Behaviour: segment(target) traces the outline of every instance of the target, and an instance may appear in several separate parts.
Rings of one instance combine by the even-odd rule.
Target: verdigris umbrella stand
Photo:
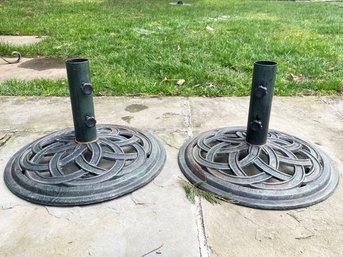
[[[200,188],[241,205],[264,209],[288,209],[305,207],[315,204],[328,198],[338,184],[339,177],[335,165],[328,155],[312,144],[296,137],[282,132],[268,129],[277,67],[277,63],[265,61],[255,62],[253,75],[248,122],[247,127],[231,127],[216,129],[202,133],[182,146],[179,153],[179,165],[185,176],[194,184]]]
[[[39,204],[57,206],[69,206],[90,204],[113,199],[131,192],[147,184],[158,175],[164,165],[166,157],[165,150],[158,140],[148,133],[129,127],[113,125],[96,125],[94,114],[92,91],[89,69],[89,63],[87,59],[70,59],[66,63],[74,125],[74,129],[65,129],[46,136],[35,141],[18,151],[10,160],[5,168],[4,179],[7,186],[14,194],[26,200]]]

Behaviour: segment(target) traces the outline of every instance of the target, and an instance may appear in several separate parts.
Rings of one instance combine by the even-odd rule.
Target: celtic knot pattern
[[[269,131],[267,144],[260,146],[250,145],[245,141],[246,133],[244,128],[223,128],[203,133],[189,143],[184,145],[180,152],[179,163],[182,170],[189,179],[203,188],[226,198],[238,201],[242,204],[262,208],[284,208],[281,206],[307,204],[303,198],[302,203],[293,201],[298,197],[309,197],[309,193],[315,195],[314,200],[318,200],[318,195],[313,192],[322,190],[326,187],[327,191],[321,197],[327,197],[337,185],[338,177],[331,167],[330,161],[326,155],[314,146],[300,139],[278,131]]]
[[[159,142],[150,135],[131,128],[107,125],[97,127],[98,141],[87,144],[79,144],[75,143],[74,131],[69,129],[54,133],[38,140],[19,151],[9,163],[5,172],[5,180],[12,192],[16,187],[12,184],[18,184],[23,188],[19,191],[13,192],[26,199],[31,196],[21,194],[23,189],[37,193],[36,198],[29,200],[55,205],[70,205],[91,203],[111,199],[132,191],[144,185],[156,176],[163,166],[165,158],[165,153]],[[52,202],[46,202],[50,195],[55,198]],[[61,197],[60,202],[57,197]]]

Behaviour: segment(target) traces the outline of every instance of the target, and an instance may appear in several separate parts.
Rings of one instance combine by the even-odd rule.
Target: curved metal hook
[[[6,63],[10,64],[19,63],[19,62],[21,58],[21,54],[19,52],[15,51],[14,50],[11,54],[15,57],[18,58],[14,61],[10,61],[6,59],[5,58],[0,56],[0,58],[6,62]]]

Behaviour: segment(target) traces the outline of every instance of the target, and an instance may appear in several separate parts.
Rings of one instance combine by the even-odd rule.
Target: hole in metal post
[[[258,61],[254,63],[257,65],[272,66],[278,65],[276,64],[278,63],[271,61]]]
[[[66,62],[70,64],[76,63],[75,64],[77,63],[88,62],[88,59],[84,58],[75,58],[73,59],[67,60]]]

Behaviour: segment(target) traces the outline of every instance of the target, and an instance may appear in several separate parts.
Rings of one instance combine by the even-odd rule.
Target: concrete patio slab
[[[203,202],[204,225],[208,241],[210,256],[243,256],[247,257],[262,256],[272,257],[305,256],[325,256],[329,257],[339,256],[343,249],[343,234],[342,230],[343,222],[343,208],[341,204],[343,192],[343,187],[341,183],[333,195],[326,201],[308,208],[289,211],[266,211],[243,207],[227,203],[214,206],[207,202]],[[342,98],[332,97],[304,97],[294,98],[288,97],[282,98],[276,97],[273,102],[270,128],[276,129],[315,143],[329,154],[336,163],[339,170],[343,171],[343,133]],[[203,103],[202,99],[191,99],[192,118],[196,133],[217,127],[245,125],[249,103],[249,97],[244,98],[216,99],[206,99],[206,108],[197,108]],[[206,120],[206,125],[201,121]],[[225,108],[225,114],[221,114]]]
[[[337,140],[343,140],[343,126],[342,122],[343,116],[343,106],[342,97],[275,97],[273,101],[269,128],[288,133],[321,146],[322,145],[323,150],[328,150],[329,147],[339,147],[334,151],[343,152],[343,145],[337,145]],[[197,134],[201,132],[216,128],[225,127],[246,126],[249,106],[249,97],[243,97],[239,98],[210,98],[206,99],[198,98],[190,98],[193,133]]]
[[[98,124],[116,124],[157,131],[164,131],[173,130],[184,131],[187,124],[187,109],[188,101],[183,98],[160,98],[162,97],[147,98],[131,97],[133,98],[113,97],[95,97],[94,100],[96,119]],[[49,132],[73,126],[70,99],[65,97],[1,97],[0,120],[0,129],[26,131],[44,131]]]
[[[19,63],[12,64],[8,64],[0,60],[0,82],[11,79],[22,80],[46,79],[55,80],[62,79],[66,79],[67,77],[65,66],[65,61],[62,59],[40,57],[38,58],[21,58]],[[8,58],[9,60],[12,58]]]
[[[22,46],[29,45],[41,42],[42,41],[48,37],[44,36],[25,36],[7,35],[0,35],[0,43],[8,44],[14,46]]]
[[[0,256],[44,256],[48,253],[53,256],[111,256],[122,257],[161,256],[210,257],[283,256],[339,256],[343,249],[343,230],[342,183],[328,200],[308,208],[289,211],[262,211],[223,202],[219,205],[212,205],[203,200],[197,199],[195,206],[187,200],[185,193],[179,182],[184,177],[178,167],[177,160],[178,150],[186,139],[204,131],[220,127],[246,125],[249,98],[204,98],[160,97],[148,98],[132,97],[95,97],[96,117],[99,123],[121,124],[150,131],[163,143],[167,151],[167,162],[161,173],[153,182],[129,195],[107,202],[90,206],[67,208],[45,207],[29,203],[14,196],[0,179]],[[343,97],[274,97],[270,127],[293,134],[316,143],[334,159],[340,171],[343,171]],[[5,166],[11,156],[22,147],[49,132],[73,126],[69,99],[64,97],[0,97],[0,176],[2,177]]]
[[[178,177],[180,173],[173,162],[177,154],[177,150],[168,148],[169,156],[165,172],[152,183],[141,189],[129,195],[116,200],[90,206],[67,208],[45,207],[31,204],[18,199],[8,191],[2,181],[0,192],[1,196],[0,223],[0,256],[44,256],[48,253],[53,256],[141,256],[150,251],[159,247],[158,251],[164,256],[199,256],[196,225],[194,219],[195,207],[184,198],[184,192],[178,185]],[[28,143],[39,134],[22,135],[19,136],[8,146],[1,149],[0,155],[8,157],[15,152],[20,145]],[[1,170],[3,170],[5,162],[1,162]],[[178,141],[182,141],[184,137],[180,135]],[[175,212],[176,205],[179,210]]]

